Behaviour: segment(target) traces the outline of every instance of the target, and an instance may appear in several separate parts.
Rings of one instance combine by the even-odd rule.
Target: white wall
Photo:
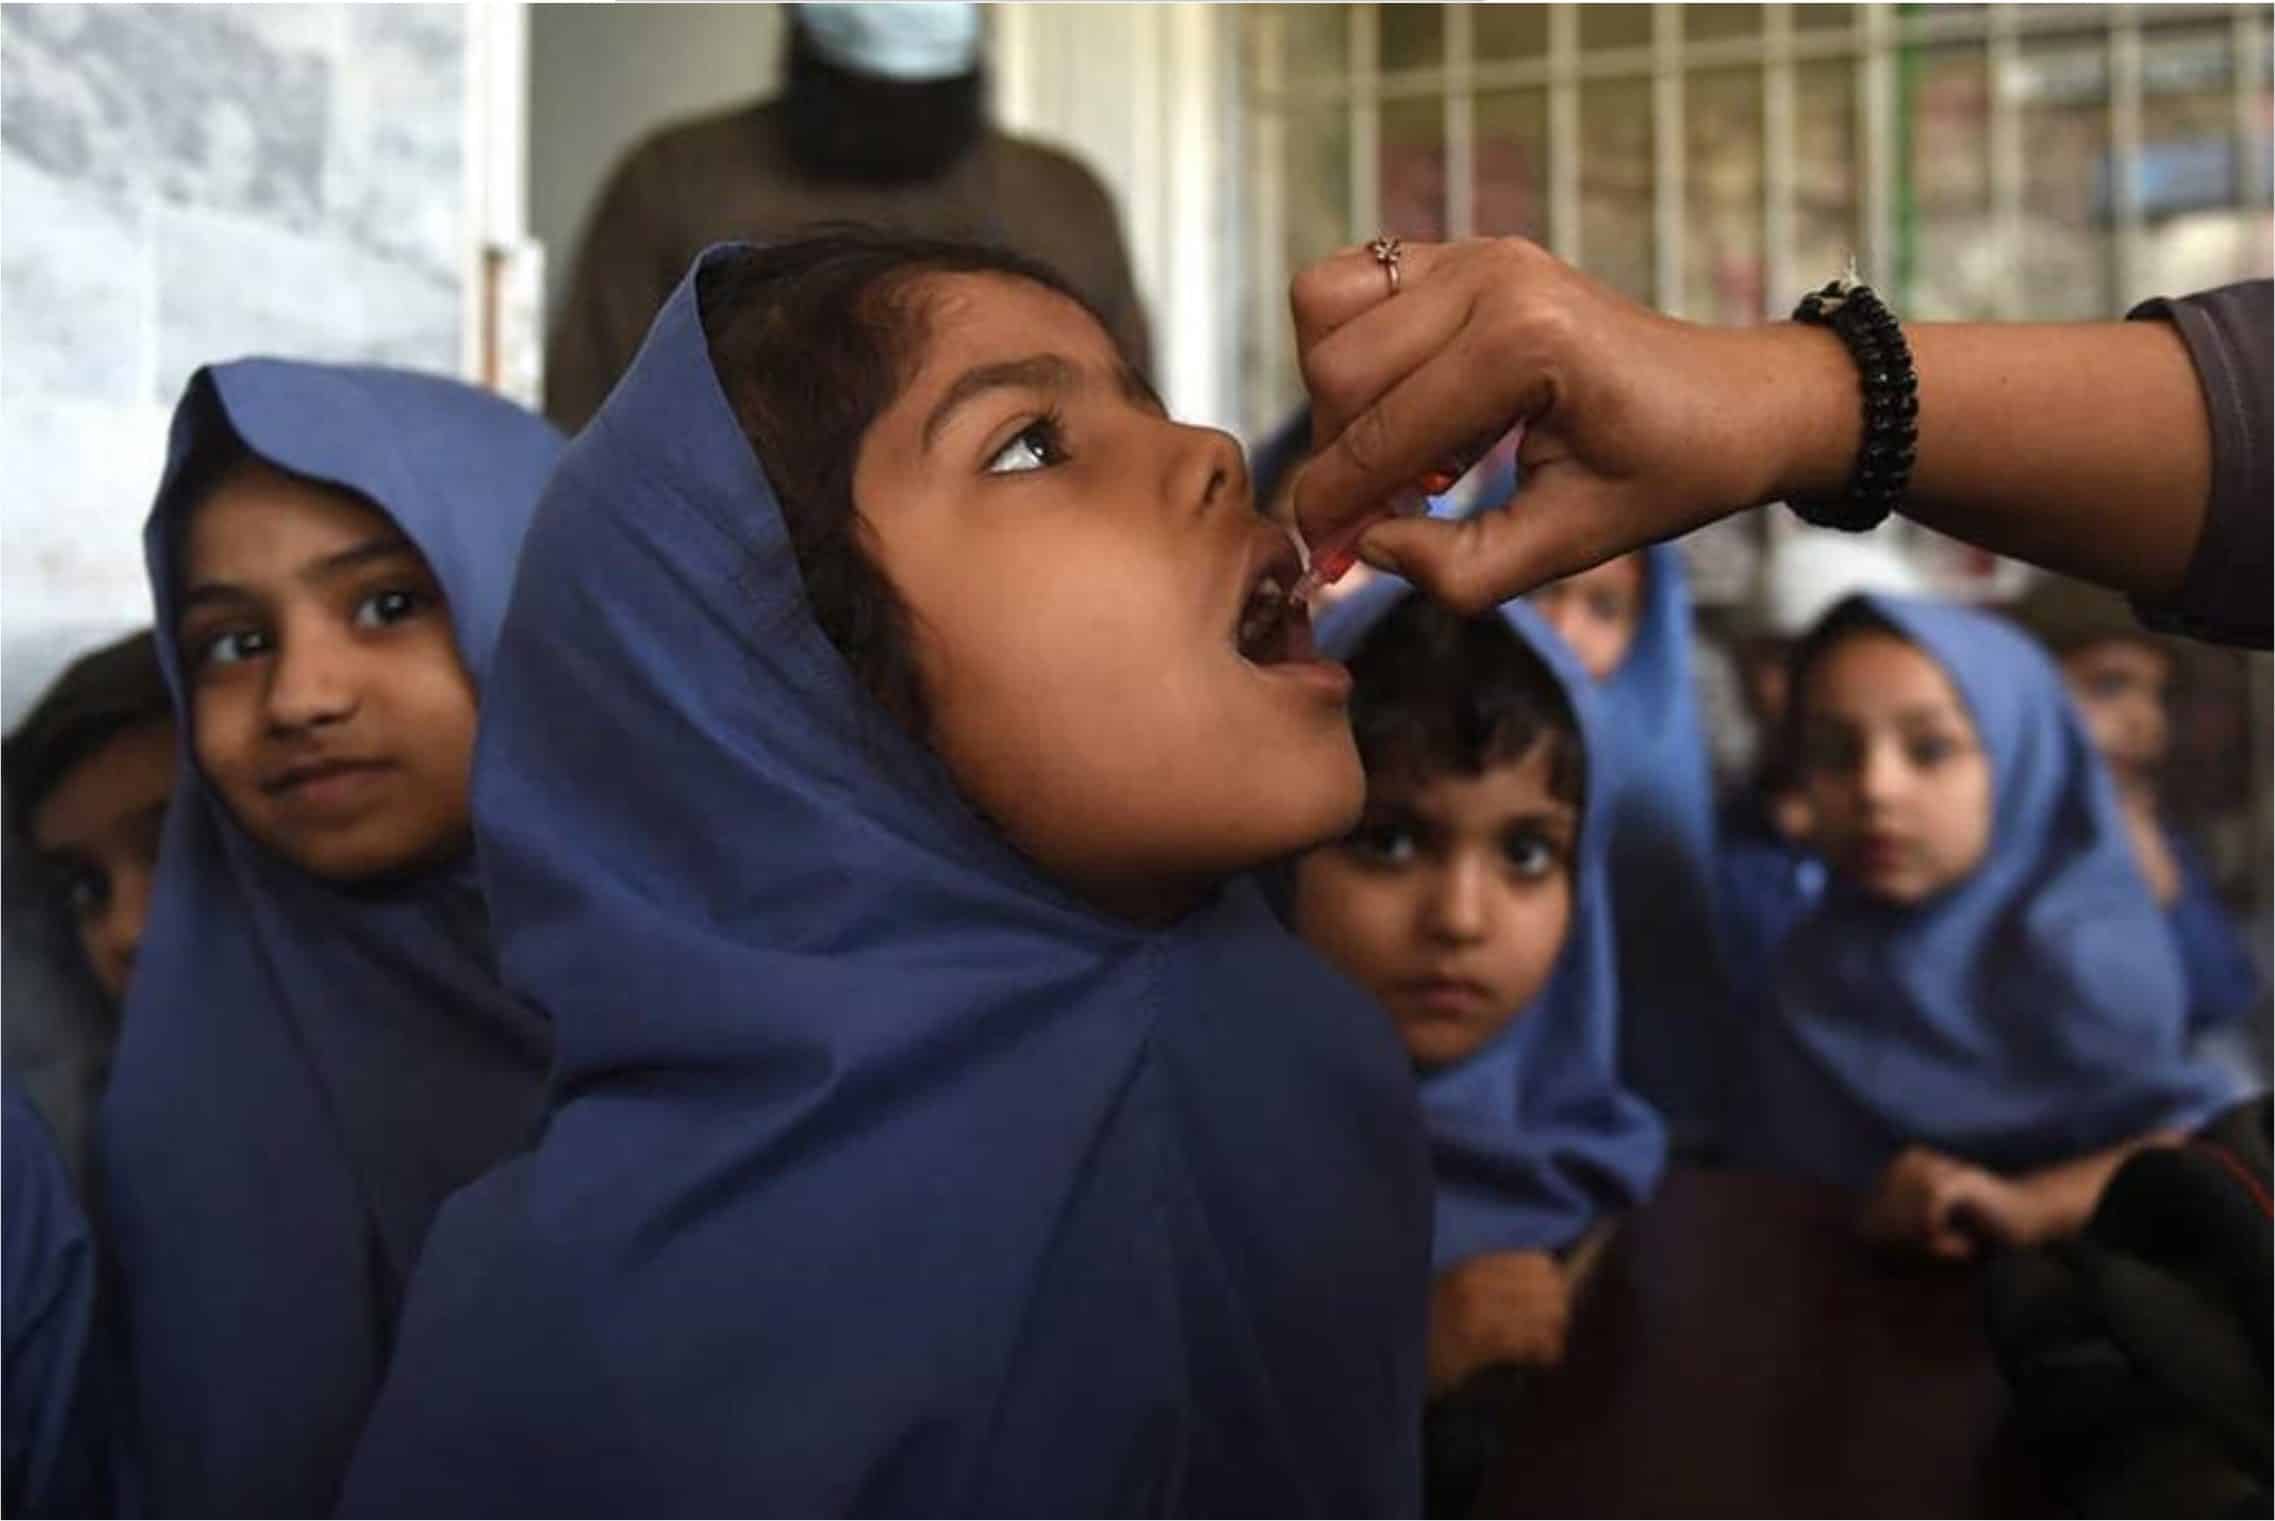
[[[466,14],[458,5],[7,5],[0,8],[0,563],[0,721],[13,722],[72,651],[150,616],[139,535],[163,457],[168,415],[188,374],[199,365],[253,352],[458,369],[468,248],[465,171]]]

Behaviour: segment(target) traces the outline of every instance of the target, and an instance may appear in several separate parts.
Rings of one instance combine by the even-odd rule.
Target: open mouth
[[[1300,557],[1293,543],[1287,543],[1258,569],[1239,612],[1233,637],[1240,656],[1254,665],[1266,666],[1315,660],[1316,654],[1308,608],[1291,594],[1301,573]]]

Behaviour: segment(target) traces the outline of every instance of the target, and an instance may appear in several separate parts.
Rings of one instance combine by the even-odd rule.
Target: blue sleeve
[[[2168,911],[2168,918],[2187,981],[2189,1005],[2188,1022],[2191,1034],[2200,1034],[2241,1019],[2251,1011],[2262,993],[2263,977],[2193,850],[2176,836],[2167,835],[2181,876],[2181,892]]]
[[[0,1236],[4,1236],[4,1305],[0,1305],[5,1334],[5,1508],[11,1516],[78,1514],[100,1508],[101,1427],[87,1390],[93,1364],[96,1264],[91,1236],[54,1138],[21,1090],[11,1082],[5,1090],[5,1134],[0,1143],[4,1198],[0,1198]]]

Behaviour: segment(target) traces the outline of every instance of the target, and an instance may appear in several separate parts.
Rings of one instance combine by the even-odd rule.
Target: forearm
[[[2118,1145],[2017,1177],[2011,1181],[2028,1202],[2026,1244],[2035,1244],[2077,1233],[2090,1218],[2111,1178],[2130,1157],[2147,1147],[2177,1145],[2185,1138],[2176,1132],[2154,1132]]]
[[[1957,538],[2154,601],[2178,589],[2202,528],[2211,475],[2210,425],[2194,368],[2179,335],[2165,322],[2067,325],[1922,325],[1905,329],[1920,377],[1919,443],[1905,515]],[[1776,344],[1789,377],[1783,401],[1763,421],[1787,432],[1774,487],[1782,497],[1836,494],[1846,478],[1861,432],[1854,365],[1836,338],[1821,330],[1781,325],[1760,330],[1763,344]]]

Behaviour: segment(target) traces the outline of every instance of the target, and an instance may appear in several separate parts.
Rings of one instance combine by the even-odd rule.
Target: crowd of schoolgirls
[[[1423,1501],[1425,1410],[1487,1372],[1563,1358],[1587,1241],[1650,1198],[1670,1162],[1807,1176],[1853,1190],[1860,1227],[1892,1250],[1966,1260],[2075,1234],[2129,1156],[2183,1139],[2255,1094],[2262,978],[2188,843],[2158,811],[2172,652],[2114,610],[2050,584],[2014,616],[1934,600],[1898,562],[1797,538],[1746,645],[1760,764],[1718,800],[1693,675],[1694,618],[1678,549],[1661,545],[1468,619],[1379,576],[1303,616],[1282,601],[1300,556],[1236,442],[1172,420],[1095,314],[1050,269],[989,250],[850,232],[702,257],[595,418],[576,438],[456,381],[376,368],[241,358],[191,377],[144,534],[155,627],[79,662],[7,740],[8,826],[74,931],[107,1056],[94,1120],[10,1078],[6,1139],[7,1509],[16,1514],[1410,1513]]]

